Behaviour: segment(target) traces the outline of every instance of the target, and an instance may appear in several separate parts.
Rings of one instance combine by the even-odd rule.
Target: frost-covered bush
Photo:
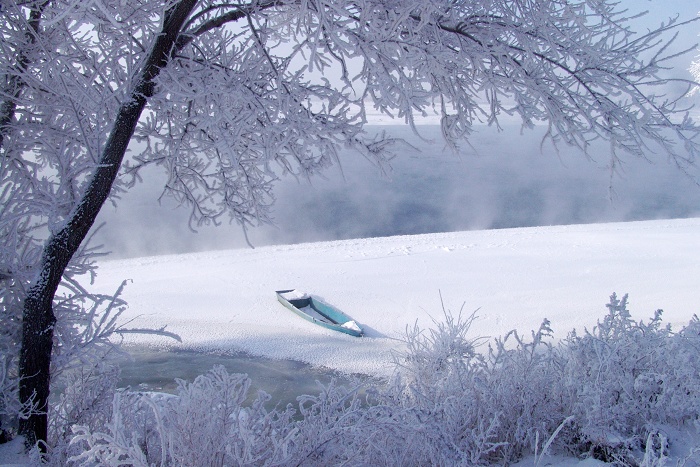
[[[509,332],[503,339],[497,339],[489,347],[489,410],[499,415],[502,420],[497,439],[502,443],[502,459],[509,460],[520,458],[524,453],[543,449],[541,444],[561,427],[566,427],[568,420],[571,401],[566,389],[559,384],[562,370],[565,361],[560,348],[553,346],[551,342],[552,332],[549,321],[544,320],[537,332],[532,331],[530,340],[514,331]]]
[[[386,440],[395,437],[404,426],[399,417],[388,408],[376,403],[367,404],[373,397],[360,395],[360,385],[347,386],[339,385],[334,381],[327,386],[321,386],[321,392],[316,396],[306,395],[299,398],[299,409],[302,420],[297,424],[298,432],[294,440],[295,453],[293,465],[341,465],[345,463],[356,464],[392,465],[389,459],[396,454],[392,450],[392,445]]]
[[[75,454],[67,460],[67,465],[103,466],[119,466],[128,465],[136,467],[141,466],[157,465],[153,457],[164,462],[161,439],[155,440],[154,429],[160,425],[158,402],[137,393],[130,393],[126,392],[123,403],[121,393],[116,393],[113,400],[113,408],[110,420],[104,430],[92,430],[86,425],[77,425],[73,428],[74,434],[69,447],[69,452]]]
[[[112,416],[112,406],[120,371],[118,366],[108,359],[104,359],[94,366],[83,365],[63,374],[60,383],[66,386],[60,392],[57,402],[53,405],[49,415],[49,443],[52,453],[51,459],[53,465],[65,465],[66,459],[77,451],[71,449],[70,442],[73,436],[73,427],[77,425],[87,426],[94,430],[104,430]]]
[[[572,332],[563,345],[567,357],[565,380],[575,403],[572,410],[577,428],[578,441],[602,458],[615,459],[624,452],[630,455],[636,450],[647,449],[647,440],[663,430],[664,425],[683,426],[697,424],[700,412],[700,323],[696,317],[678,333],[674,334],[668,326],[663,326],[661,319],[662,311],[658,310],[648,322],[633,320],[627,308],[627,295],[620,299],[613,294],[608,305],[609,313],[590,331],[586,330],[582,337]]]
[[[562,365],[560,353],[546,339],[551,333],[547,320],[529,341],[513,332],[489,345],[486,353],[479,353],[479,347],[486,341],[469,337],[469,329],[474,317],[454,317],[447,313],[444,321],[426,332],[414,327],[407,334],[408,351],[397,361],[398,375],[382,394],[386,405],[400,406],[405,428],[413,437],[403,448],[412,453],[411,462],[417,465],[429,464],[472,465],[509,462],[539,448],[540,440],[545,440],[566,421],[569,402],[561,388],[554,383],[560,379]]]
[[[689,324],[667,341],[664,350],[667,362],[659,369],[660,383],[657,391],[650,398],[658,412],[663,418],[659,421],[675,424],[700,422],[700,321],[696,314]]]
[[[292,409],[267,411],[263,406],[271,397],[262,391],[249,406],[245,404],[251,382],[246,375],[237,374],[229,375],[222,366],[217,366],[207,374],[199,377],[191,384],[180,382],[177,399],[170,399],[164,419],[166,424],[176,437],[168,439],[168,454],[176,465],[255,465],[277,463],[288,457],[288,444],[295,431],[291,421]]]
[[[251,380],[244,374],[230,374],[221,366],[216,366],[206,374],[198,377],[191,383],[179,380],[177,396],[132,393],[118,394],[115,400],[112,419],[105,432],[92,432],[87,426],[76,426],[72,447],[81,451],[70,459],[71,465],[93,465],[110,466],[133,465],[216,466],[241,465],[280,465],[290,458],[289,444],[297,431],[291,419],[292,410],[279,410],[267,411],[264,407],[270,396],[262,392],[250,405],[246,404]]]
[[[554,343],[548,320],[527,338],[514,332],[491,342],[468,335],[473,318],[445,313],[444,321],[425,331],[413,326],[407,333],[405,352],[396,356],[396,375],[380,385],[362,384],[321,386],[320,394],[299,396],[298,413],[290,406],[267,411],[263,406],[270,396],[260,392],[253,402],[247,402],[250,380],[244,375],[229,374],[220,366],[190,383],[180,381],[177,396],[117,392],[109,421],[91,419],[86,412],[81,415],[88,425],[75,426],[70,446],[71,465],[165,465],[380,465],[384,466],[439,465],[507,465],[528,456],[540,456],[544,451],[580,457],[595,457],[621,465],[666,466],[680,432],[697,436],[700,429],[700,320],[695,318],[677,334],[662,324],[660,310],[647,322],[633,320],[627,309],[627,297],[611,296],[607,315],[591,330],[579,335],[573,332],[559,344]],[[700,461],[700,445],[683,454],[676,448],[676,460],[687,466]]]
[[[407,352],[397,360],[398,376],[392,383],[392,388],[384,393],[387,402],[406,409],[406,424],[416,431],[414,439],[409,448],[418,464],[425,463],[473,464],[485,459],[498,457],[502,444],[498,436],[501,420],[500,414],[491,410],[488,404],[483,403],[491,396],[488,360],[476,350],[481,340],[469,337],[468,333],[473,317],[464,320],[460,314],[457,319],[446,313],[444,323],[436,323],[436,327],[426,332],[415,327],[407,332]]]
[[[435,329],[423,330],[415,326],[407,331],[407,351],[396,358],[397,372],[394,378],[384,386],[370,391],[363,405],[354,393],[333,386],[317,398],[304,397],[303,401],[314,401],[313,411],[305,411],[302,426],[311,433],[301,445],[317,441],[309,457],[308,465],[349,463],[355,465],[479,465],[508,462],[536,449],[567,420],[566,409],[571,405],[552,384],[561,378],[561,355],[545,340],[550,332],[547,321],[528,341],[514,333],[494,342],[486,354],[478,352],[486,340],[469,337],[469,329],[474,317],[453,316],[446,312],[445,321],[435,323]]]

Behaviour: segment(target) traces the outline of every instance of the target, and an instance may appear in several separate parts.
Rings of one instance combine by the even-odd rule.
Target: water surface
[[[131,359],[125,359],[120,362],[121,376],[119,387],[130,387],[135,390],[154,391],[170,393],[176,393],[177,387],[176,378],[192,382],[198,376],[207,372],[215,365],[223,365],[229,373],[246,373],[252,382],[248,400],[254,399],[260,389],[271,395],[270,408],[276,405],[283,407],[290,403],[296,406],[296,399],[299,395],[308,394],[315,395],[320,393],[321,389],[319,383],[326,385],[333,379],[347,385],[356,378],[327,369],[317,368],[301,362],[288,360],[277,360],[240,353],[221,355],[178,350],[157,350],[139,347],[130,347],[125,349],[131,355]]]

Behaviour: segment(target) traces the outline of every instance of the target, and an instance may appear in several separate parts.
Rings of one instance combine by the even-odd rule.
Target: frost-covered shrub
[[[321,392],[316,396],[306,395],[299,397],[299,408],[302,420],[297,423],[298,432],[294,439],[295,452],[293,465],[340,465],[344,464],[357,465],[397,465],[395,459],[400,458],[406,452],[395,452],[398,445],[395,440],[400,438],[406,426],[398,407],[382,405],[376,398],[376,391],[372,389],[364,396],[359,392],[363,385],[342,386],[333,381],[328,386],[321,386]]]
[[[514,331],[509,332],[503,339],[497,338],[489,348],[488,374],[489,378],[489,395],[487,399],[490,411],[499,415],[502,421],[498,433],[498,439],[502,444],[502,459],[507,461],[520,458],[525,452],[533,452],[542,448],[541,444],[561,426],[568,430],[567,418],[570,414],[571,400],[567,391],[560,383],[565,360],[560,348],[552,345],[551,341],[552,331],[548,320],[544,320],[537,332],[532,332],[529,340]]]
[[[58,397],[58,402],[53,405],[49,415],[49,443],[52,453],[51,459],[53,465],[65,465],[66,459],[77,451],[71,449],[70,444],[73,433],[72,427],[78,425],[89,427],[93,430],[104,430],[112,415],[112,405],[120,372],[119,367],[108,359],[104,359],[94,366],[83,365],[62,374],[61,383],[65,386]]]
[[[477,348],[481,341],[470,337],[468,332],[471,319],[452,318],[448,313],[444,321],[427,332],[414,328],[407,335],[408,352],[397,364],[401,377],[395,379],[384,393],[384,404],[400,406],[407,432],[421,432],[405,449],[416,455],[415,465],[428,463],[495,464],[507,463],[542,450],[546,439],[550,449],[579,456],[592,456],[624,465],[662,465],[671,442],[666,427],[696,430],[700,416],[700,322],[696,317],[677,334],[662,324],[660,310],[647,322],[633,320],[627,308],[627,296],[620,299],[613,295],[608,306],[608,313],[593,330],[580,337],[573,332],[559,345],[552,344],[550,323],[546,320],[529,340],[514,332],[491,342],[485,355],[480,354]]]
[[[384,393],[387,403],[398,405],[406,410],[406,425],[415,431],[415,440],[409,447],[417,464],[430,463],[447,463],[474,464],[497,454],[502,444],[498,438],[498,432],[501,422],[501,414],[491,411],[487,401],[490,393],[488,364],[485,356],[476,351],[482,340],[470,338],[468,332],[474,316],[464,319],[460,315],[455,318],[446,312],[444,322],[425,332],[416,327],[407,332],[407,352],[397,360],[398,376],[392,383],[393,387]]]
[[[399,375],[384,394],[387,399],[403,408],[408,428],[416,431],[415,440],[405,448],[418,455],[415,465],[444,463],[470,465],[508,462],[518,458],[525,452],[537,449],[539,441],[548,438],[566,419],[569,402],[557,382],[560,378],[562,365],[560,353],[545,339],[552,333],[546,320],[529,341],[513,332],[489,345],[487,354],[480,353],[478,347],[485,341],[469,337],[469,329],[474,317],[463,319],[460,314],[456,319],[447,313],[444,322],[436,324],[435,329],[424,332],[414,327],[407,335],[408,351],[397,363]]]
[[[627,309],[627,298],[612,295],[607,314],[592,330],[570,335],[557,345],[552,340],[552,331],[547,320],[527,338],[514,332],[488,343],[468,334],[474,318],[446,313],[444,321],[425,331],[413,326],[407,333],[405,352],[397,356],[395,377],[380,385],[361,384],[321,386],[320,394],[300,396],[296,417],[291,406],[268,411],[262,406],[270,397],[261,392],[252,403],[246,403],[250,380],[244,375],[231,375],[220,366],[190,383],[180,381],[177,396],[117,392],[109,422],[92,421],[92,426],[76,426],[71,444],[72,465],[296,465],[371,465],[394,466],[443,465],[506,465],[530,455],[540,456],[544,451],[581,457],[597,457],[619,465],[666,466],[679,433],[700,431],[700,320],[695,318],[677,334],[662,324],[660,310],[649,322],[633,321]],[[691,465],[700,458],[700,446],[683,454],[675,448],[680,465]]]
[[[168,454],[175,465],[263,465],[278,462],[288,457],[287,445],[295,430],[291,421],[292,410],[275,410],[268,412],[263,406],[271,397],[263,392],[259,392],[257,397],[249,406],[245,405],[251,382],[246,375],[228,374],[222,366],[217,366],[207,374],[199,377],[191,384],[179,381],[178,398],[170,399],[164,419],[168,432]]]
[[[566,353],[566,385],[574,400],[573,413],[576,421],[579,449],[589,448],[591,453],[605,459],[615,459],[633,455],[636,450],[653,449],[646,443],[668,424],[677,426],[696,423],[700,414],[700,324],[696,316],[687,327],[675,335],[668,326],[662,326],[662,311],[658,310],[648,322],[633,320],[627,308],[627,295],[619,300],[614,293],[608,305],[609,313],[590,331],[586,330],[581,337],[572,332],[561,347]]]
[[[154,428],[160,425],[159,412],[157,400],[153,400],[140,394],[126,392],[123,401],[121,392],[114,395],[113,408],[110,420],[104,430],[92,430],[87,426],[76,425],[73,429],[74,435],[70,444],[70,452],[75,453],[67,460],[67,465],[98,466],[125,466],[144,467],[152,465],[165,465],[161,462],[155,462],[154,457],[160,461],[164,460],[161,440],[152,441]],[[150,449],[156,442],[158,449]]]
[[[76,436],[72,440],[72,446],[82,451],[70,459],[71,465],[102,465],[106,466],[137,465],[199,465],[214,466],[243,465],[279,465],[291,456],[288,447],[296,431],[291,419],[292,410],[266,410],[263,404],[269,400],[269,395],[261,392],[250,405],[245,405],[251,380],[245,375],[230,374],[221,366],[216,366],[206,374],[198,377],[191,383],[178,381],[178,395],[170,397],[148,394],[125,393],[116,398],[111,422],[104,432],[95,432],[84,426],[75,427]]]
[[[295,441],[298,451],[296,458],[301,465],[382,465],[386,466],[471,464],[497,448],[490,434],[499,422],[495,418],[486,426],[480,422],[491,414],[480,412],[478,399],[471,397],[480,391],[481,385],[477,376],[483,368],[484,358],[475,351],[475,343],[466,338],[469,321],[454,319],[448,315],[446,323],[437,323],[438,328],[424,333],[418,328],[411,329],[407,341],[409,350],[396,359],[401,369],[392,380],[380,387],[367,388],[362,398],[358,386],[348,388],[334,384],[324,387],[318,396],[304,396],[300,398],[300,411],[303,418],[299,425],[299,433]],[[465,389],[470,384],[478,388],[470,390]]]
[[[661,422],[676,424],[685,423],[697,423],[700,419],[700,321],[696,315],[680,332],[670,337],[663,348],[666,361],[659,369],[658,387],[650,399],[662,417]]]

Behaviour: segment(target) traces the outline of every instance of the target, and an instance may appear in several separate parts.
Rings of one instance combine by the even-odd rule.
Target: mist
[[[518,125],[507,126],[500,132],[491,127],[479,126],[467,145],[463,144],[456,154],[445,147],[434,121],[420,127],[421,139],[405,127],[392,124],[385,115],[371,115],[370,121],[384,124],[368,128],[368,132],[386,131],[391,135],[405,138],[415,149],[401,147],[387,175],[358,155],[348,152],[341,154],[341,164],[310,181],[282,178],[275,185],[274,224],[248,229],[248,236],[253,246],[452,231],[546,225],[680,218],[700,216],[700,187],[663,156],[647,153],[647,160],[624,155],[624,163],[611,175],[608,146],[602,145],[590,151],[589,158],[576,149],[561,147],[558,152],[548,143],[541,145],[544,128],[521,133]],[[152,170],[145,173],[144,182],[123,195],[116,205],[105,205],[96,224],[103,224],[92,240],[112,252],[109,258],[120,258],[234,248],[249,248],[239,225],[203,226],[193,232],[188,226],[189,213],[169,199],[158,201],[165,179],[164,173]],[[698,9],[696,0],[680,0],[671,4],[626,0],[621,3],[633,13],[646,9],[650,12],[632,21],[637,31],[654,28],[677,14],[682,21],[695,17]],[[692,50],[698,41],[697,26],[678,29],[673,51]],[[693,52],[675,57],[668,65],[672,77],[690,79],[687,68],[693,57]],[[686,84],[676,84],[675,92],[684,92]]]
[[[249,229],[248,236],[253,246],[481,229],[694,217],[700,215],[700,187],[663,157],[648,154],[648,160],[628,156],[612,175],[607,146],[592,150],[588,158],[578,150],[563,146],[557,152],[548,141],[542,144],[543,128],[521,133],[517,126],[507,127],[502,131],[482,126],[456,153],[444,146],[437,125],[419,126],[421,139],[404,126],[377,126],[370,129],[406,139],[410,145],[401,145],[388,173],[383,173],[360,155],[350,152],[341,153],[340,165],[309,181],[284,176],[275,184],[274,224]],[[188,210],[177,207],[171,199],[158,200],[164,181],[164,174],[152,171],[145,174],[144,182],[123,195],[116,205],[105,205],[97,222],[105,224],[96,232],[93,244],[101,244],[111,253],[109,259],[248,247],[240,225],[205,226],[194,232],[188,227]]]

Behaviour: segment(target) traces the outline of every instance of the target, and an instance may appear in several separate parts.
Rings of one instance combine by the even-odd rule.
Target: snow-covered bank
[[[400,349],[405,327],[417,323],[422,327],[430,327],[431,319],[441,317],[440,293],[446,307],[456,313],[464,302],[464,313],[479,309],[472,330],[475,336],[499,336],[514,328],[524,333],[537,328],[544,317],[550,319],[557,337],[563,338],[571,328],[591,327],[603,314],[610,292],[630,293],[630,308],[635,318],[649,318],[655,309],[664,308],[664,322],[677,326],[686,323],[699,308],[700,300],[700,218],[638,222],[492,230],[325,242],[102,262],[96,284],[104,292],[113,291],[122,279],[133,279],[124,292],[130,307],[121,318],[134,328],[167,326],[167,330],[181,335],[183,344],[155,336],[128,336],[128,341],[203,350],[236,350],[275,358],[294,359],[343,371],[384,375],[391,371],[391,350]],[[349,314],[366,329],[367,337],[359,339],[320,328],[295,316],[276,301],[275,289],[297,288],[317,295]]]

